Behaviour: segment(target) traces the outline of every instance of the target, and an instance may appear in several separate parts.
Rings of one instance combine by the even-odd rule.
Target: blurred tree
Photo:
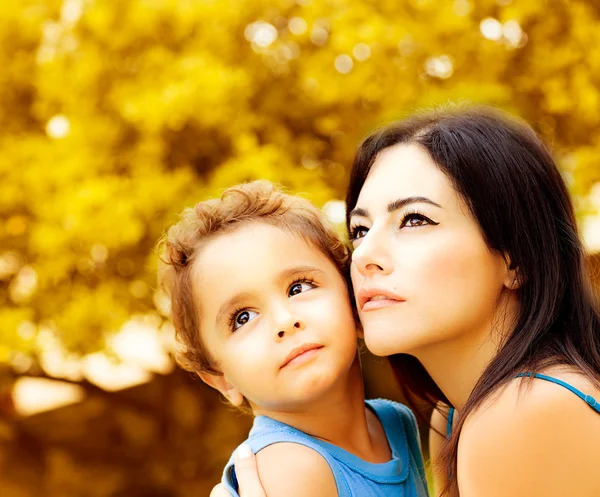
[[[145,0],[116,2],[105,0],[16,0],[0,3],[0,274],[0,362],[12,362],[25,369],[50,337],[77,355],[106,347],[106,338],[135,312],[167,311],[155,287],[155,241],[181,209],[231,184],[254,178],[267,178],[306,193],[318,204],[343,196],[346,172],[359,139],[377,124],[395,119],[419,107],[461,99],[498,105],[527,119],[553,145],[574,194],[583,200],[600,176],[600,29],[600,6],[592,1],[460,0],[364,0],[255,0],[251,3],[228,0]],[[580,213],[591,206],[581,201]]]

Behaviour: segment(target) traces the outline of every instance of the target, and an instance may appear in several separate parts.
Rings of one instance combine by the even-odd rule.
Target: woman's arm
[[[576,495],[580,497],[594,497],[600,495],[600,476],[598,460],[598,448],[600,444],[600,416],[571,392],[552,384],[540,381],[520,390],[515,380],[500,395],[491,399],[466,420],[459,443],[458,460],[458,483],[461,497],[506,497],[561,497],[567,495]]]

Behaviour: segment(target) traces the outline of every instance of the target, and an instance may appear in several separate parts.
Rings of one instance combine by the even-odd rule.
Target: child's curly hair
[[[350,255],[348,250],[319,210],[308,200],[285,193],[267,181],[256,181],[228,188],[220,198],[201,202],[183,211],[179,222],[171,227],[160,241],[159,283],[171,297],[171,315],[180,349],[177,355],[177,361],[184,368],[195,373],[222,374],[200,340],[198,312],[194,299],[193,285],[191,280],[192,266],[205,243],[218,235],[231,232],[249,223],[256,222],[267,223],[299,236],[319,250],[338,267],[347,284],[350,295],[349,274]]]

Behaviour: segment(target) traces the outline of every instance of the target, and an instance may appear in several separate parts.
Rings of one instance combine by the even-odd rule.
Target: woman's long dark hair
[[[530,127],[491,108],[472,107],[438,111],[413,117],[377,130],[362,142],[355,156],[346,200],[348,225],[350,211],[355,207],[361,189],[379,152],[395,144],[418,144],[425,148],[439,168],[448,177],[478,223],[483,237],[491,250],[508,256],[521,284],[518,290],[519,314],[514,330],[505,338],[499,351],[483,373],[462,409],[442,460],[450,469],[450,480],[447,491],[457,494],[457,451],[459,435],[465,418],[493,392],[520,372],[535,372],[545,367],[558,364],[574,366],[595,384],[600,385],[600,317],[594,299],[583,247],[578,235],[574,212],[567,188],[548,149]],[[406,354],[390,356],[390,363],[410,403],[419,400],[435,404],[439,401],[450,403],[418,360]]]

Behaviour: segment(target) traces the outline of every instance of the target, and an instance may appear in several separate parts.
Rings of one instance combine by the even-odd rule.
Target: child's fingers
[[[255,456],[247,445],[243,444],[236,450],[235,465],[235,470],[239,486],[239,491],[240,497],[267,497],[260,480],[258,473]]]

